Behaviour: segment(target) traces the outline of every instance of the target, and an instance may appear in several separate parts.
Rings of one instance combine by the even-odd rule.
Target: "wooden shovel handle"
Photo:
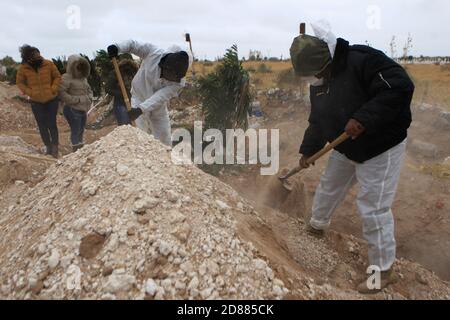
[[[131,104],[126,89],[119,67],[116,57],[112,57],[112,61],[116,75],[122,94],[124,101],[128,111],[132,110],[131,109]],[[135,126],[134,122],[133,121],[132,125]]]
[[[321,150],[309,158],[307,159],[307,163],[312,165],[315,161],[319,159],[324,155],[351,137],[345,132],[342,134],[336,139],[330,143]]]

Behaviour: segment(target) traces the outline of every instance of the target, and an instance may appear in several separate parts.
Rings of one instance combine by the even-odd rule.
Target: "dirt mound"
[[[38,155],[38,151],[32,146],[24,142],[20,137],[14,136],[8,136],[0,135],[0,188],[16,181],[31,182],[37,181],[40,173],[45,171],[50,162],[27,158],[26,155]]]
[[[15,86],[11,86],[5,83],[0,82],[0,131],[14,130],[21,129],[21,130],[35,127],[35,121],[31,109],[30,104],[22,102],[14,98],[20,95],[19,89]]]
[[[239,238],[234,215],[238,212],[253,215],[257,214],[229,187],[192,166],[172,166],[169,151],[150,136],[133,127],[120,127],[107,136],[51,166],[42,182],[25,192],[16,205],[3,210],[0,214],[1,237],[0,244],[0,273],[2,280],[0,298],[87,298],[91,299],[138,298],[160,299],[167,298],[218,298],[235,299],[282,298],[287,292],[282,281],[278,279],[267,261],[260,257],[252,244]]]

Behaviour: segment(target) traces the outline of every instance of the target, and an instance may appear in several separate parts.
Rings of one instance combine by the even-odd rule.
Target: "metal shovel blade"
[[[293,187],[289,182],[287,178],[285,180],[284,177],[279,177],[279,179],[281,182],[284,188],[285,189],[290,192],[293,190]]]
[[[301,168],[299,167],[295,167],[297,168],[292,169],[286,174],[282,176],[278,177],[278,178],[281,182],[283,186],[286,190],[291,191],[293,190],[293,185],[289,183],[288,179],[292,176],[296,174],[301,171]]]

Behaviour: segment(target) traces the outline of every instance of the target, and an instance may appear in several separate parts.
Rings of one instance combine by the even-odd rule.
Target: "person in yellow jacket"
[[[58,157],[58,147],[59,141],[57,123],[56,121],[58,108],[58,100],[57,100],[59,85],[61,80],[61,76],[57,68],[53,62],[45,59],[41,56],[39,49],[28,45],[23,45],[20,49],[22,61],[17,73],[16,83],[21,91],[30,98],[32,110],[36,120],[42,140],[46,147],[46,153],[56,158]]]

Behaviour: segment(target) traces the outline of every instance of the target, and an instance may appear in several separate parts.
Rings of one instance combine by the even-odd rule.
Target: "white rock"
[[[253,262],[254,267],[259,270],[265,270],[267,268],[267,264],[264,260],[260,259],[254,259]]]
[[[175,284],[175,288],[179,290],[184,290],[186,288],[186,284],[184,282],[177,280]]]
[[[64,269],[68,268],[71,264],[72,262],[73,256],[69,255],[68,256],[64,256],[61,260],[61,265]]]
[[[172,247],[169,243],[165,241],[161,241],[158,248],[159,252],[164,256],[168,256],[171,252],[172,251]]]
[[[126,166],[122,164],[118,164],[116,167],[116,169],[117,173],[121,176],[124,176],[128,174],[129,170],[130,169]]]
[[[189,282],[188,287],[188,289],[191,290],[197,289],[199,285],[199,279],[196,277],[195,277]]]
[[[171,279],[165,279],[161,282],[161,286],[166,290],[164,291],[170,291],[171,287],[172,287],[172,283]]]
[[[52,269],[56,268],[59,263],[60,259],[60,255],[57,249],[53,249],[51,254],[48,260],[48,265],[50,269]]]
[[[87,198],[95,195],[98,189],[98,186],[88,180],[81,182],[81,193],[84,198]]]
[[[47,252],[47,248],[46,244],[42,243],[40,244],[39,245],[37,250],[38,254],[42,255],[46,253]]]
[[[226,203],[220,200],[216,200],[216,204],[217,204],[220,210],[226,210],[230,208]]]
[[[167,193],[167,198],[169,201],[174,203],[177,202],[180,197],[180,195],[174,191],[172,190],[168,190]]]
[[[148,279],[145,284],[145,291],[148,295],[153,296],[156,294],[158,287],[158,286],[154,280],[152,279]]]
[[[29,288],[33,288],[37,285],[38,281],[38,279],[36,275],[30,275],[28,278],[28,286]]]
[[[156,207],[157,207],[160,202],[161,201],[155,198],[148,197],[146,198],[137,200],[134,204],[134,212],[139,213],[144,213],[146,210],[155,208]]]
[[[116,293],[122,291],[127,291],[131,289],[136,280],[134,276],[125,274],[117,274],[113,272],[108,278],[108,279],[105,285],[105,290],[109,293]]]
[[[108,293],[104,294],[99,298],[102,300],[116,300],[116,296],[112,294]]]
[[[202,290],[200,293],[200,294],[202,298],[202,299],[206,299],[211,296],[212,292],[213,292],[214,288],[209,288]]]
[[[281,296],[283,295],[283,291],[280,287],[275,285],[273,288],[273,294],[277,296]]]

